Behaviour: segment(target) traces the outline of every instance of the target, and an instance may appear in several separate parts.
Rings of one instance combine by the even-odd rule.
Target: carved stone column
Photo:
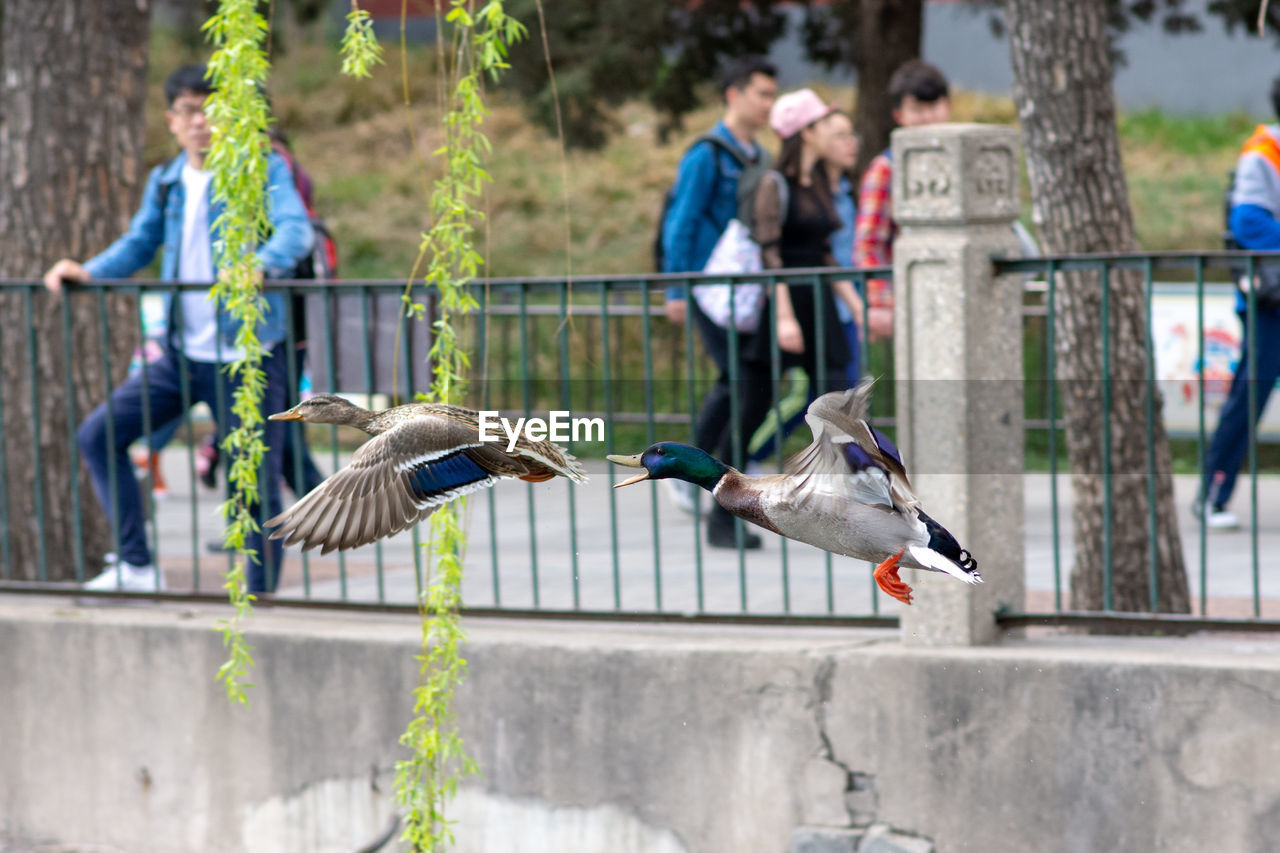
[[[997,637],[994,615],[1001,607],[1022,608],[1024,598],[1022,276],[995,277],[992,256],[1016,257],[1019,245],[1011,227],[1019,212],[1018,134],[1013,128],[963,124],[898,129],[892,136],[894,217],[901,229],[894,245],[895,343],[898,440],[915,488],[927,512],[951,532],[976,559],[985,584],[969,586],[943,574],[907,570],[903,576],[916,590],[914,605],[903,608],[902,630],[905,643],[927,645],[967,645],[991,642]]]

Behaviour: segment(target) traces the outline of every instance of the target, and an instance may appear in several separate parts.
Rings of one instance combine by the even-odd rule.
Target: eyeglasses
[[[205,110],[203,103],[199,106],[189,103],[174,106],[170,110],[177,116],[185,120],[191,119],[198,115],[203,115]]]

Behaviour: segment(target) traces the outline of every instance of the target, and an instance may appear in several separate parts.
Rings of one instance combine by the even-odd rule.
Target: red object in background
[[[402,0],[361,0],[359,7],[377,20],[390,19],[400,20]],[[435,16],[437,5],[447,10],[449,3],[444,0],[407,0],[406,7],[408,17]],[[702,4],[703,0],[684,0],[685,8],[695,9]],[[970,2],[970,0],[925,0],[926,4]],[[839,0],[811,0],[811,5],[818,6],[832,5]],[[774,5],[786,5],[794,0],[775,0]]]
[[[359,5],[361,9],[368,12],[375,19],[400,19],[402,7],[402,0],[362,0]],[[407,17],[435,16],[437,6],[448,7],[448,3],[441,0],[407,0]]]

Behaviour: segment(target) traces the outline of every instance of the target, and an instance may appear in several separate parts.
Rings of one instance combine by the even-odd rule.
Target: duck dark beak
[[[302,415],[297,410],[297,406],[287,411],[273,414],[268,416],[268,420],[283,421],[303,421]]]
[[[606,458],[613,463],[633,468],[644,468],[641,458],[642,454],[628,455],[608,455]],[[614,484],[614,488],[618,488],[639,482],[649,479],[649,473],[647,469],[638,474],[621,482]]]

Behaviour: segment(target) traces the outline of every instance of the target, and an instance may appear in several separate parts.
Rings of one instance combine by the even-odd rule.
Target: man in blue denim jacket
[[[722,90],[726,105],[725,117],[709,134],[723,140],[741,155],[734,156],[712,141],[702,140],[691,147],[681,161],[662,233],[664,272],[701,272],[725,227],[737,216],[739,179],[744,169],[742,162],[754,162],[766,155],[754,137],[766,127],[777,90],[775,67],[759,56],[746,56],[733,61],[722,75]],[[727,332],[708,318],[695,303],[687,306],[683,287],[675,286],[666,289],[666,315],[671,322],[682,323],[691,315],[708,354],[719,370],[719,376],[701,405],[697,421],[695,443],[708,452],[715,452],[729,426],[730,406]],[[732,518],[714,505],[708,528],[709,543],[718,547],[735,547]],[[670,479],[672,495],[683,510],[694,512],[699,489]],[[759,536],[747,533],[744,540],[747,548],[760,548]]]
[[[120,540],[115,564],[84,586],[91,590],[164,590],[164,576],[154,564],[145,532],[141,497],[126,450],[143,432],[143,412],[149,409],[150,424],[162,425],[184,414],[183,373],[187,374],[189,401],[205,403],[233,429],[236,425],[231,402],[239,380],[225,375],[227,364],[243,356],[234,342],[240,325],[224,307],[209,300],[209,291],[184,291],[178,299],[166,296],[167,336],[162,357],[147,366],[145,389],[141,373],[128,379],[80,425],[77,437],[100,503],[118,524]],[[191,65],[175,71],[165,84],[169,128],[183,151],[177,158],[151,171],[140,208],[125,235],[83,265],[68,259],[59,260],[44,276],[46,287],[56,294],[65,282],[126,278],[149,264],[158,249],[163,249],[161,273],[165,280],[212,282],[216,274],[217,221],[224,205],[212,200],[211,172],[203,168],[212,133],[203,111],[210,89],[204,65]],[[264,277],[287,277],[312,248],[314,233],[285,161],[272,153],[268,173],[268,214],[273,234],[256,252]],[[287,386],[284,347],[286,314],[282,294],[269,293],[257,336],[267,353],[261,364],[267,378],[262,405],[263,416],[284,409]],[[268,517],[282,511],[280,491],[282,424],[266,420],[266,452],[259,478]],[[255,533],[246,544],[259,556],[249,564],[250,591],[273,591],[278,578],[283,547]],[[114,456],[116,508],[110,508],[109,457]]]

